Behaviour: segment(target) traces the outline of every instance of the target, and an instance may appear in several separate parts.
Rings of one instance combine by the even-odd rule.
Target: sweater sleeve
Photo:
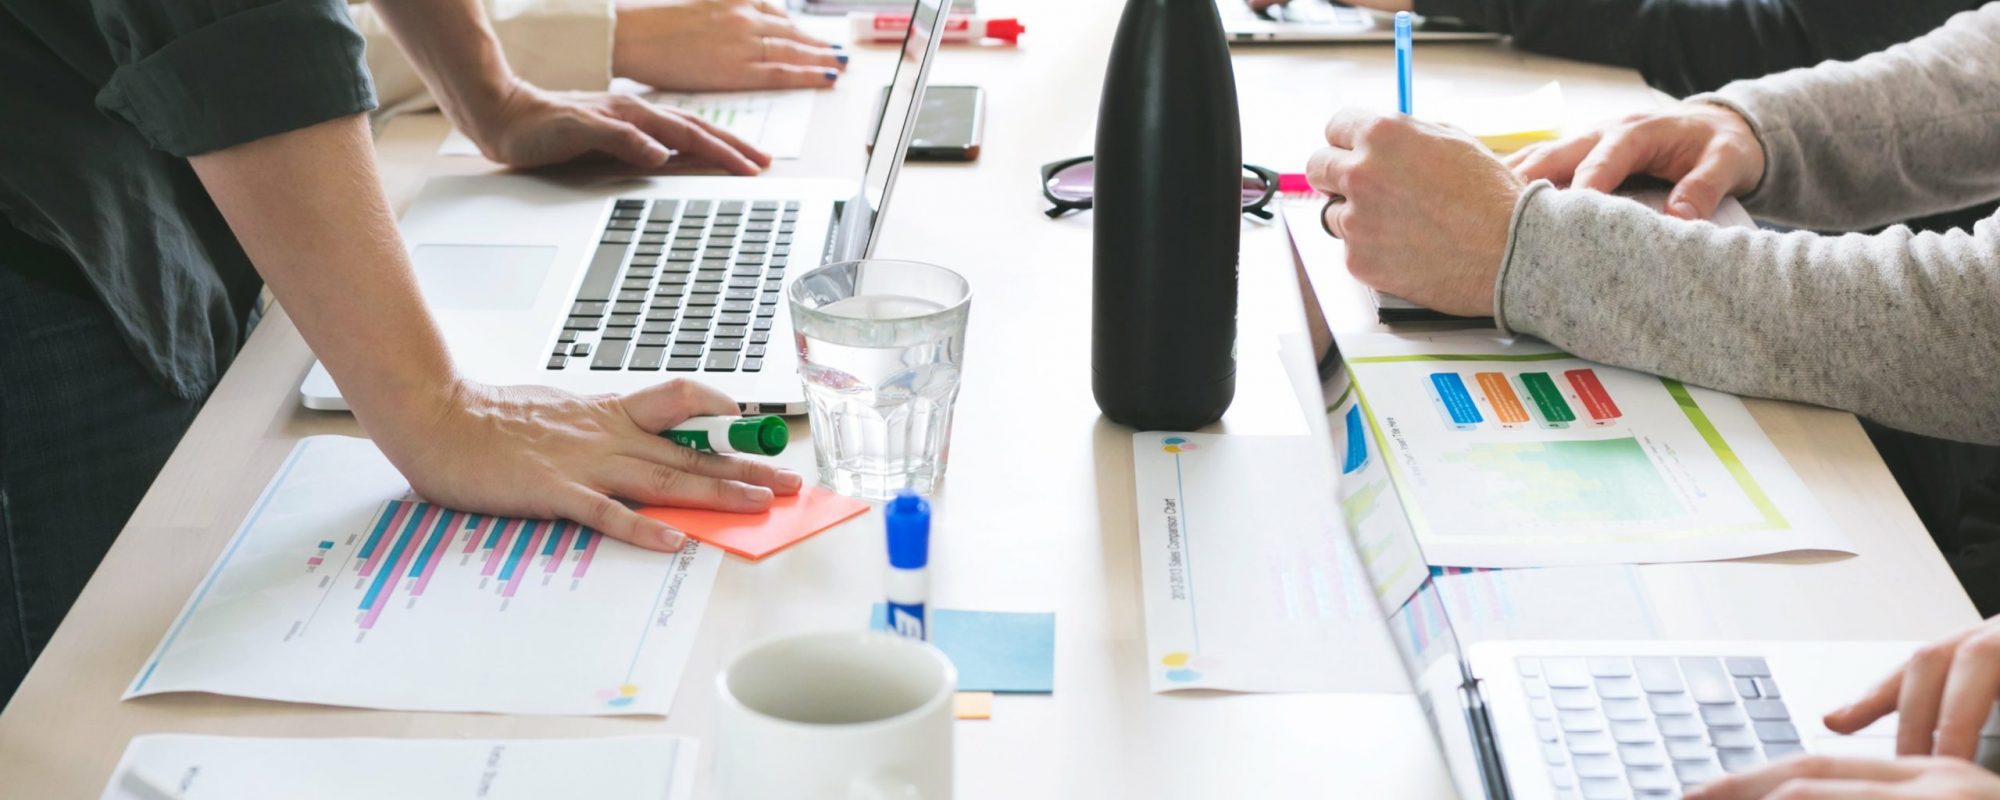
[[[1418,14],[1457,18],[1476,27],[1512,36],[1516,46],[1537,53],[1634,68],[1654,87],[1678,96],[1713,90],[1727,83],[1827,61],[1852,59],[1916,37],[1942,24],[1951,14],[1979,6],[1983,0],[1898,0],[1892,13],[1878,0],[1415,0]]]
[[[2000,445],[2000,232],[2000,221],[1984,220],[1971,232],[1914,234],[1901,226],[1875,236],[1775,232],[1675,220],[1624,199],[1583,191],[1560,191],[1540,181],[1527,189],[1517,207],[1511,239],[1496,289],[1496,319],[1509,331],[1534,334],[1580,356],[1668,376],[1734,393],[1799,401],[1843,409],[1898,428],[1958,440]]]
[[[611,53],[615,19],[611,0],[480,0],[511,67],[523,79],[539,87],[556,90],[605,90],[611,80]],[[356,27],[365,36],[367,61],[380,101],[379,116],[436,108],[435,100],[371,4],[357,1],[348,6]]]
[[[1857,230],[1951,210],[2000,196],[2000,158],[1989,157],[2000,144],[2000,3],[1957,16],[1939,30],[1911,42],[1851,62],[1827,64],[1727,86],[1719,92],[1694,98],[1730,106],[1752,123],[1766,151],[1766,170],[1758,190],[1742,201],[1758,218],[1823,230]]]

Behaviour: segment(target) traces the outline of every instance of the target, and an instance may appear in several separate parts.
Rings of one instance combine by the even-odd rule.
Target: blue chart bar
[[[1367,447],[1360,406],[1357,404],[1350,407],[1345,416],[1345,423],[1347,442],[1347,449],[1342,470],[1344,474],[1352,473],[1358,470],[1367,462]]]
[[[445,509],[440,516],[429,538],[415,560],[411,564],[406,577],[416,577],[429,562],[445,538],[448,530],[452,530],[451,523],[458,512]]]
[[[547,538],[542,551],[542,556],[554,556],[562,535],[569,525],[568,521],[557,521]]]
[[[417,534],[425,513],[423,503],[412,509],[407,522],[391,550],[384,559],[385,563],[379,566],[375,578],[358,607],[364,610],[371,608],[380,594],[393,578],[396,564]]]
[[[364,560],[372,556],[378,543],[405,501],[392,500],[382,513],[359,553],[359,557]]]
[[[487,538],[483,545],[484,549],[491,549],[497,546],[502,536],[509,524],[508,520],[502,519],[495,524],[490,530]]]
[[[593,531],[587,528],[579,529],[573,548],[580,551],[586,549],[589,537],[593,536]]]
[[[1461,377],[1456,373],[1433,373],[1430,377],[1435,394],[1446,416],[1446,421],[1455,427],[1464,428],[1474,427],[1483,422],[1483,417]]]
[[[529,521],[522,525],[500,576],[503,581],[510,579],[529,544],[535,531],[541,523],[537,521]]]

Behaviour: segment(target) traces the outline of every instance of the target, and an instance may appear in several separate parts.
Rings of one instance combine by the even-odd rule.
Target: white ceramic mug
[[[720,701],[717,758],[719,795],[727,800],[945,800],[952,796],[954,697],[957,673],[945,655],[927,643],[879,632],[804,634],[765,642],[737,655],[717,678]]]

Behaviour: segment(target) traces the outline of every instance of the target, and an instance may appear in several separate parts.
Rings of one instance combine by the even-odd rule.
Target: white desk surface
[[[1120,4],[1019,0],[1010,5],[1031,29],[1019,49],[947,46],[932,76],[935,84],[976,83],[990,92],[983,159],[968,165],[914,164],[902,173],[882,254],[943,263],[968,275],[977,291],[949,480],[939,499],[934,602],[944,606],[1057,612],[1056,694],[999,698],[991,721],[959,723],[956,756],[960,797],[1444,797],[1452,792],[1425,720],[1413,697],[1354,695],[1151,695],[1147,690],[1128,431],[1101,420],[1088,390],[1090,223],[1087,214],[1051,222],[1040,213],[1038,165],[1091,151],[1100,74]],[[120,702],[118,697],[296,439],[318,433],[361,433],[349,416],[301,410],[295,390],[311,356],[286,315],[275,311],[258,329],[0,720],[0,787],[21,798],[96,797],[130,736],[157,732],[305,736],[480,737],[590,736],[672,731],[709,740],[713,727],[712,678],[725,655],[782,632],[858,626],[881,591],[878,521],[872,514],[756,565],[732,560],[724,568],[676,705],[667,720],[393,713],[189,695]],[[1976,620],[1976,615],[1852,416],[1787,404],[1754,402],[1755,414],[1856,545],[1856,558],[1643,567],[1665,634],[1681,638],[1926,639]],[[1248,160],[1292,172],[1302,166],[1328,113],[1341,101],[1383,106],[1394,91],[1389,48],[1241,48],[1236,63]],[[1300,327],[1289,246],[1279,225],[1250,225],[1244,234],[1240,389],[1222,429],[1247,432],[1297,431],[1303,426],[1276,358],[1276,337]],[[1633,73],[1527,56],[1494,44],[1420,46],[1418,72],[1461,93],[1515,94],[1560,77],[1568,95],[1571,128],[1658,103]],[[890,68],[890,48],[856,46],[853,71],[820,102],[806,158],[778,164],[774,175],[853,176],[860,168],[865,117]],[[392,199],[402,208],[427,175],[493,169],[479,159],[435,157],[445,124],[433,114],[393,122],[379,140]],[[796,446],[783,460],[810,473],[810,446]],[[704,748],[700,793],[712,793],[712,750]]]

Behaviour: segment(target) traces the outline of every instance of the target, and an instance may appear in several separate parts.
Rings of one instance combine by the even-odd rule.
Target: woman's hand
[[[1473,138],[1461,131],[1399,115],[1344,108],[1325,127],[1329,147],[1312,154],[1306,173],[1313,187],[1333,197],[1322,216],[1327,231],[1346,242],[1348,270],[1363,283],[1442,312],[1466,316],[1494,314],[1494,287],[1508,238],[1510,219],[1524,185]]]
[[[580,396],[540,386],[493,387],[459,380],[428,415],[408,408],[376,432],[376,416],[362,415],[364,426],[421,497],[450,507],[539,519],[569,519],[645,549],[673,551],[683,546],[685,534],[639,514],[614,498],[623,498],[649,505],[669,505],[754,513],[769,508],[774,494],[793,495],[802,487],[802,476],[758,461],[693,451],[656,435],[696,415],[737,415],[737,404],[715,390],[687,380],[674,380],[622,396]]]
[[[1692,221],[1709,218],[1725,196],[1748,194],[1762,181],[1766,155],[1748,122],[1727,107],[1703,102],[1684,103],[1664,111],[1638,114],[1585,134],[1525,148],[1505,160],[1524,181],[1546,179],[1556,184],[1609,193],[1635,175],[1649,175],[1675,183],[1666,203],[1667,214]]]
[[[1902,668],[1885,679],[1856,703],[1828,714],[1824,720],[1828,728],[1841,733],[1853,733],[1891,713],[1899,714],[1898,755],[1933,755],[1972,759],[1977,753],[1981,732],[2000,695],[2000,617],[1995,617],[1920,649]]]
[[[635,96],[597,92],[548,92],[517,80],[503,97],[463,119],[456,119],[489,159],[516,167],[535,167],[574,160],[596,152],[644,169],[658,169],[672,157],[669,147],[680,155],[740,175],[754,175],[772,162],[769,156],[727,131],[677,109],[657,107]]]
[[[684,91],[736,90],[831,86],[845,69],[849,57],[832,45],[799,30],[777,0],[618,0],[612,57],[612,73],[661,89]]]
[[[1686,800],[1756,800],[1760,797],[1789,800],[1873,800],[1884,797],[1899,800],[2000,800],[2000,776],[1969,762],[1953,758],[1905,758],[1889,761],[1868,759],[1804,756],[1780,761],[1754,772],[1734,775],[1687,793]]]

